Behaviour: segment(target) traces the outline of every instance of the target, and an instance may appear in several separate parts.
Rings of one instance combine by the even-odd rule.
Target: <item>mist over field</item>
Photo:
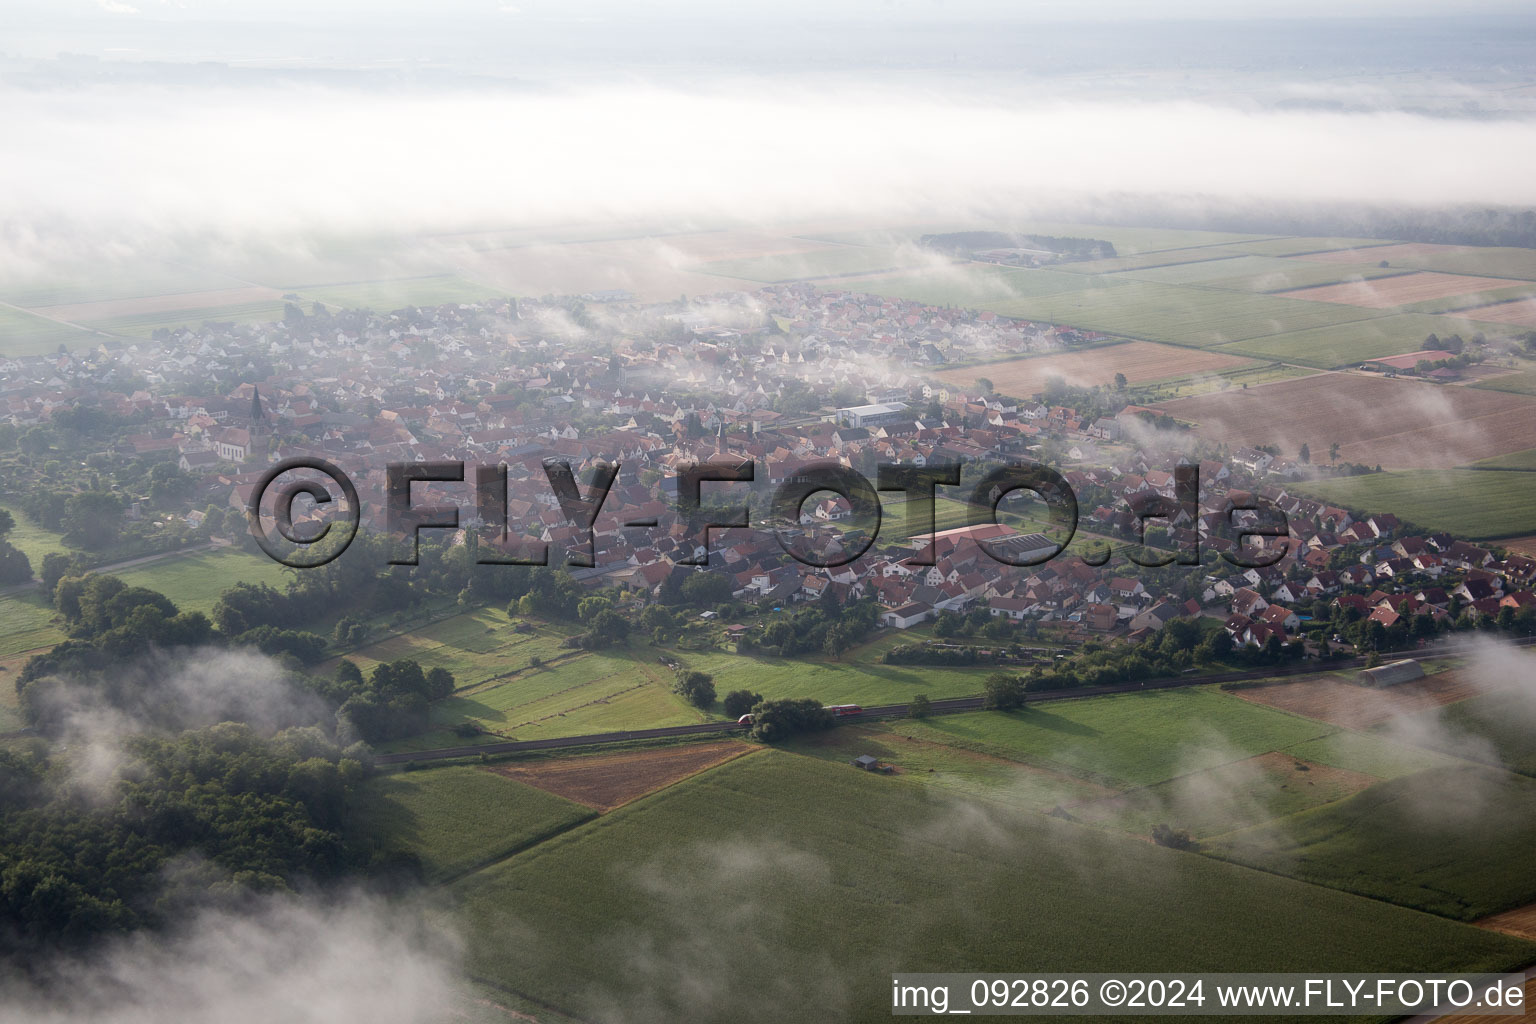
[[[1405,112],[1308,112],[1171,100],[1059,99],[1030,103],[943,83],[883,86],[854,79],[828,84],[758,83],[722,78],[685,90],[649,83],[518,92],[499,89],[371,92],[303,86],[195,89],[132,86],[4,90],[9,156],[0,167],[0,272],[17,273],[37,261],[269,244],[340,235],[391,235],[590,222],[647,222],[674,231],[726,221],[1021,216],[1074,204],[1140,201],[1179,210],[1217,202],[1305,203],[1343,201],[1434,206],[1465,200],[1514,205],[1535,202],[1536,120],[1457,120]]]

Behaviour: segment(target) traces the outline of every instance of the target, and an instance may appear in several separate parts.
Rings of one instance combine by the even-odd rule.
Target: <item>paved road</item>
[[[375,755],[375,762],[384,764],[442,760],[471,756],[618,743],[635,740],[746,731],[744,727],[730,720],[679,726],[521,741],[514,741]],[[1031,703],[1066,700],[1153,689],[1165,689],[1294,675],[1308,675],[1363,665],[1361,658],[1333,661],[1325,667],[1313,662],[1243,671],[1165,677],[1115,685],[1034,692],[1029,697]],[[908,704],[893,704],[864,708],[860,713],[841,717],[839,721],[865,721],[907,716]],[[980,710],[984,704],[982,696],[932,700],[931,712],[941,714]],[[1403,656],[1426,660],[1453,657],[1470,653],[1472,648],[1458,645],[1421,653],[1403,652]],[[1512,641],[1518,646],[1536,646],[1536,638]]]

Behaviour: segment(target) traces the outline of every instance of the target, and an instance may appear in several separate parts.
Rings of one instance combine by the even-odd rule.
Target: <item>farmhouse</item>
[[[1392,686],[1422,678],[1425,674],[1419,662],[1410,659],[1362,670],[1359,675],[1362,682],[1375,687]]]

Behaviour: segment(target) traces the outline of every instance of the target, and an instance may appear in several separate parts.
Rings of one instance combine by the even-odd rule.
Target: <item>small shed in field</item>
[[[1422,678],[1426,675],[1419,662],[1410,659],[1362,670],[1360,674],[1361,681],[1369,686],[1380,687],[1392,686]]]
[[[852,760],[850,764],[867,771],[872,771],[877,769],[879,764],[878,759],[870,755],[865,754],[858,757]]]

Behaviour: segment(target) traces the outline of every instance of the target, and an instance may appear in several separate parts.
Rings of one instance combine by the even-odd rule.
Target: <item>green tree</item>
[[[996,672],[989,675],[984,683],[984,700],[983,707],[990,710],[1010,710],[1025,706],[1026,698],[1024,683],[1020,677],[1002,672]]]
[[[694,706],[702,709],[710,706],[717,697],[712,677],[708,674],[694,670],[681,673],[674,685],[674,691]]]
[[[917,694],[912,697],[908,707],[908,716],[915,719],[926,719],[932,712],[931,702],[927,694]]]
[[[723,709],[726,715],[733,718],[739,718],[750,711],[763,700],[762,695],[745,689],[738,689],[726,694],[722,701]]]

